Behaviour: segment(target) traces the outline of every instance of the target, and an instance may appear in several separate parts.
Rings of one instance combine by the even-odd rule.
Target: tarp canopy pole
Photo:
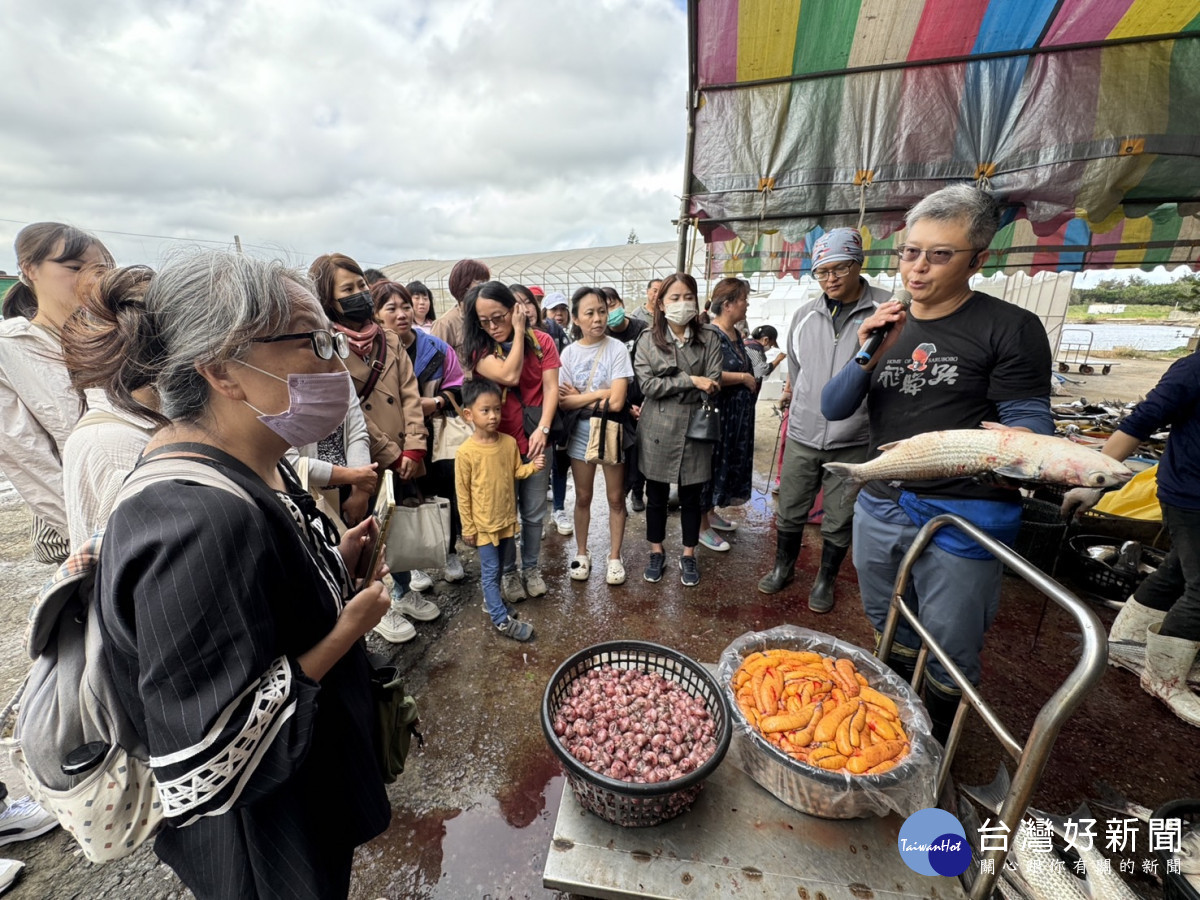
[[[698,9],[696,2],[688,2],[688,65],[687,125],[683,189],[678,224],[678,246],[676,264],[676,272],[689,272],[687,254],[687,240],[690,221],[690,209],[692,194],[693,160],[695,143],[696,113],[699,98],[698,57],[696,44],[698,32]]]

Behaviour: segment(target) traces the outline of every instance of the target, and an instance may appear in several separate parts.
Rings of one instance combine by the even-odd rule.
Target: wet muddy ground
[[[774,556],[773,509],[765,475],[778,421],[761,406],[755,498],[736,517],[742,523],[725,555],[700,550],[701,584],[688,590],[678,582],[678,516],[668,524],[668,573],[657,586],[641,581],[646,555],[643,515],[630,515],[624,557],[630,579],[620,588],[603,584],[608,528],[598,499],[589,544],[595,563],[588,583],[571,582],[566,573],[576,542],[549,529],[541,550],[549,595],[518,604],[520,615],[536,627],[536,640],[522,645],[497,635],[481,608],[473,554],[467,554],[469,579],[463,586],[436,583],[434,598],[443,611],[438,621],[417,624],[418,638],[394,649],[372,637],[372,648],[391,653],[408,672],[408,685],[420,701],[425,747],[413,752],[409,768],[389,790],[394,812],[389,831],[358,851],[351,893],[354,898],[554,897],[541,881],[564,779],[539,727],[539,707],[546,685],[561,661],[597,641],[627,638],[650,640],[673,647],[699,661],[715,662],[726,645],[743,632],[792,622],[869,646],[873,637],[860,607],[852,565],[846,564],[837,588],[837,607],[826,616],[811,614],[804,603],[819,560],[819,535],[810,526],[795,583],[779,595],[764,597],[754,587]],[[1101,779],[1138,802],[1152,808],[1170,799],[1198,795],[1196,733],[1141,691],[1134,676],[1112,668],[1062,732],[1033,803],[1041,809],[1066,814],[1095,793]],[[1072,620],[1051,603],[1035,643],[1034,635],[1043,604],[1040,594],[1009,576],[1000,612],[986,642],[982,691],[1021,740],[1037,712],[1075,663],[1077,644]],[[28,870],[9,897],[172,897],[189,895],[147,848],[119,863],[97,868],[83,861],[61,830],[34,841],[3,847],[0,854],[24,860]],[[6,501],[0,511],[0,576],[12,588],[4,615],[0,678],[6,692],[21,675],[19,645],[24,613],[43,567],[23,562],[23,509]],[[962,783],[990,782],[1003,753],[979,719],[972,719],[952,773]],[[4,761],[0,773],[19,794],[19,784]],[[1115,613],[1095,606],[1106,627]]]

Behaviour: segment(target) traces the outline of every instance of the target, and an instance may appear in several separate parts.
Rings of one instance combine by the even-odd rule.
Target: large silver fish
[[[967,477],[990,472],[1010,479],[1097,488],[1113,487],[1127,482],[1134,474],[1125,465],[1092,449],[1062,438],[1006,429],[977,429],[930,432],[881,446],[881,455],[863,464],[825,463],[826,469],[853,482],[880,480],[916,481],[955,477]]]
[[[1108,660],[1110,665],[1127,670],[1140,677],[1145,665],[1146,648],[1145,644],[1135,641],[1108,641]],[[1188,684],[1194,687],[1200,687],[1200,658],[1192,664],[1188,674]]]
[[[1084,864],[1086,874],[1082,880],[1057,865],[1048,865],[1037,857],[1047,857],[1052,854],[1021,852],[1029,819],[1024,817],[1017,833],[1010,841],[1010,855],[1016,854],[1019,873],[1031,889],[1035,900],[1071,897],[1083,896],[1095,900],[1140,900],[1140,896],[1128,886],[1095,845],[1095,839],[1071,844]],[[1007,769],[1001,764],[994,782],[984,787],[963,787],[962,791],[981,806],[998,814],[1011,785]],[[1026,812],[1028,817],[1049,821],[1054,832],[1065,841],[1069,838],[1065,819],[1030,808]],[[1085,805],[1075,812],[1077,818],[1091,818]]]

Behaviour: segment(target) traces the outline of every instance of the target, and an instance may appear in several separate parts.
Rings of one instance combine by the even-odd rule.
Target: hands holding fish
[[[1082,514],[1096,505],[1104,494],[1104,490],[1084,487],[1078,487],[1067,492],[1064,496],[1060,511],[1064,519],[1071,520],[1074,516]]]

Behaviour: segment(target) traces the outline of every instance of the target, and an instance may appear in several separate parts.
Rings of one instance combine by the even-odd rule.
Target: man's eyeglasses
[[[815,279],[820,283],[824,283],[832,277],[843,278],[850,274],[853,265],[849,263],[831,269],[816,271],[813,274]]]
[[[509,320],[511,316],[511,311],[498,314],[488,317],[479,317],[480,323],[483,328],[493,328],[502,326],[505,322]]]
[[[335,352],[341,360],[349,357],[349,344],[346,335],[340,332],[332,332],[325,330],[315,330],[310,332],[291,333],[272,337],[252,339],[251,343],[270,343],[289,340],[309,339],[314,353],[319,359],[328,360],[332,358]]]
[[[956,254],[966,252],[979,253],[974,248],[958,249],[926,249],[918,248],[907,245],[902,245],[895,250],[900,260],[907,262],[916,262],[924,254],[930,265],[944,265],[950,262]]]

